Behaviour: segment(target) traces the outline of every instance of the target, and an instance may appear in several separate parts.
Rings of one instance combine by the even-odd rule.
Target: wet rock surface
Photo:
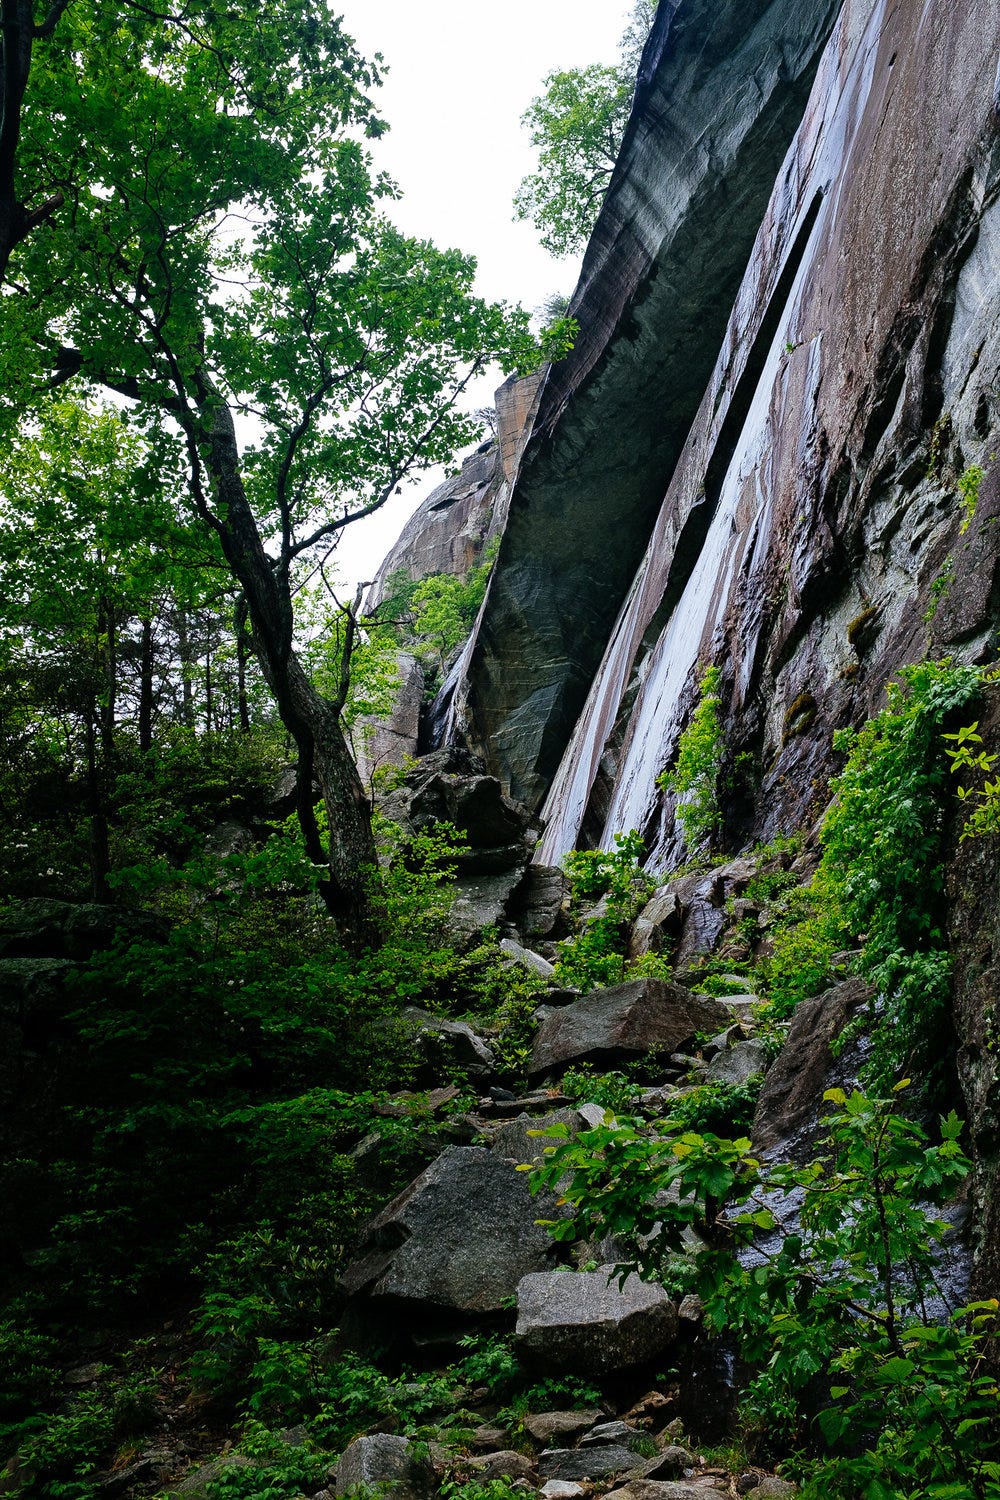
[[[552,778],[647,540],[655,513],[701,396],[778,167],[797,127],[818,60],[839,8],[836,0],[778,0],[750,11],[736,0],[689,0],[661,7],[644,59],[633,116],[571,308],[582,326],[571,355],[547,373],[512,498],[507,526],[464,688],[464,720],[514,794],[536,808]]]

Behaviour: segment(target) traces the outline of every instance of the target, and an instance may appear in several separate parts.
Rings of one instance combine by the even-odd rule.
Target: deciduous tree
[[[326,9],[287,0],[266,7],[219,7],[211,0],[171,0],[161,8],[122,0],[100,9],[72,4],[36,28],[28,80],[4,94],[4,112],[18,114],[12,177],[18,203],[53,202],[44,227],[15,239],[4,289],[0,378],[8,416],[18,420],[53,387],[104,388],[125,397],[152,448],[183,457],[190,508],[217,541],[242,594],[251,642],[303,769],[300,814],[311,858],[330,862],[327,902],[348,937],[361,944],[377,938],[366,873],[375,863],[368,804],[341,729],[342,699],[319,694],[295,650],[292,579],[304,560],[332,547],[344,526],[374,511],[419,469],[448,460],[477,430],[455,400],[489,360],[520,370],[539,358],[523,311],[484,303],[472,294],[473,261],[399,234],[384,214],[396,188],[374,169],[362,141],[384,129],[367,95],[379,79]],[[311,773],[321,782],[330,846],[324,851],[308,791]],[[5,63],[14,57],[20,30],[4,32]]]

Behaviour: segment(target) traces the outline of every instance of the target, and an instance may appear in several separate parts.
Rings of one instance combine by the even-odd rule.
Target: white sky
[[[372,147],[377,165],[396,179],[404,195],[391,212],[402,231],[475,255],[480,265],[476,291],[489,298],[520,302],[531,311],[553,292],[570,293],[576,280],[577,262],[555,260],[539,246],[532,225],[512,222],[512,198],[520,179],[534,168],[534,154],[519,120],[548,70],[614,61],[632,0],[511,0],[487,5],[478,0],[338,0],[347,28],[365,56],[381,51],[389,72],[377,100],[391,131]],[[369,521],[349,526],[338,549],[338,575],[344,585],[371,578],[408,516],[441,476],[426,476]],[[473,406],[490,404],[495,380],[477,393]]]

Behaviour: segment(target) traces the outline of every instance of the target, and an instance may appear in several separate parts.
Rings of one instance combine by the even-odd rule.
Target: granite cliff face
[[[540,858],[550,864],[578,842],[609,844],[615,831],[639,827],[661,868],[676,856],[672,816],[655,784],[690,710],[699,663],[723,666],[728,739],[752,764],[745,807],[732,809],[734,840],[800,823],[826,788],[831,728],[866,716],[893,669],[930,651],[981,660],[995,633],[1000,490],[989,470],[996,439],[1000,342],[1000,234],[997,75],[1000,15],[993,0],[845,0],[844,5],[682,3],[663,5],[643,61],[634,116],[572,307],[582,326],[575,352],[545,378],[510,500],[507,526],[490,591],[456,691],[450,731],[479,747],[515,794],[543,812],[547,827]],[[971,463],[987,470],[974,523],[963,532],[957,480]]]

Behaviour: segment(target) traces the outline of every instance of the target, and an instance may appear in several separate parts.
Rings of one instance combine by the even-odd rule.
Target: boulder
[[[569,889],[567,877],[560,867],[530,864],[512,897],[509,915],[523,940],[530,944],[532,940],[557,938],[566,934],[566,907]]]
[[[448,924],[456,941],[471,946],[487,928],[498,927],[502,929],[508,925],[508,904],[521,876],[521,867],[516,866],[498,873],[468,874],[459,873],[454,883],[454,897],[448,919]]]
[[[590,1123],[579,1109],[565,1108],[534,1116],[523,1113],[506,1122],[497,1129],[489,1148],[498,1156],[517,1165],[541,1165],[546,1147],[560,1144],[557,1138],[547,1139],[535,1133],[556,1125],[564,1125],[571,1133],[575,1133]]]
[[[385,1488],[397,1500],[416,1500],[429,1490],[427,1468],[415,1459],[409,1439],[394,1434],[378,1433],[356,1438],[346,1448],[336,1467],[335,1494],[340,1498],[363,1486]]]
[[[539,1457],[539,1474],[544,1478],[570,1481],[585,1480],[594,1480],[626,1472],[634,1468],[637,1462],[636,1455],[631,1449],[618,1445],[606,1445],[589,1448],[576,1448],[544,1450]]]
[[[582,1061],[608,1067],[650,1053],[671,1053],[698,1032],[719,1030],[728,1020],[728,1014],[713,1000],[666,981],[646,978],[590,993],[573,1004],[548,1013],[535,1039],[529,1071],[535,1077]]]
[[[620,1288],[611,1264],[590,1273],[553,1272],[527,1274],[518,1285],[517,1347],[531,1362],[546,1369],[591,1374],[606,1374],[642,1365],[669,1347],[677,1332],[677,1311],[662,1289],[631,1274]],[[552,1477],[576,1477],[560,1473]]]
[[[583,1488],[577,1483],[570,1481],[554,1479],[549,1479],[541,1486],[539,1493],[547,1500],[576,1500],[584,1494]]]
[[[752,1132],[754,1150],[765,1152],[807,1147],[816,1139],[823,1093],[837,1081],[832,1076],[834,1061],[831,1045],[861,1004],[870,997],[871,991],[864,981],[854,977],[837,985],[822,995],[800,1002],[793,1013],[785,1044],[769,1071],[757,1105]]]
[[[588,1431],[580,1440],[580,1447],[588,1447],[598,1445],[622,1445],[637,1451],[648,1441],[648,1434],[643,1433],[623,1419],[598,1424]]]
[[[485,1479],[490,1480],[505,1478],[510,1480],[529,1479],[535,1474],[535,1464],[527,1456],[512,1450],[504,1450],[489,1454],[480,1459],[473,1461],[472,1468]]]
[[[169,1495],[188,1500],[207,1500],[214,1491],[214,1484],[225,1475],[235,1470],[253,1467],[250,1459],[241,1454],[229,1454],[198,1467],[167,1491]]]
[[[762,1043],[755,1040],[746,1040],[721,1050],[713,1057],[708,1066],[708,1077],[710,1081],[730,1085],[743,1085],[753,1076],[765,1074],[769,1061],[767,1048]]]
[[[364,1238],[361,1255],[345,1272],[341,1283],[348,1293],[364,1294],[375,1302],[403,1303],[413,1309],[439,1309],[475,1313],[498,1312],[526,1274],[545,1268],[553,1253],[553,1240],[535,1220],[565,1213],[550,1195],[531,1196],[526,1175],[488,1150],[474,1147],[450,1147],[371,1222]]]
[[[598,1409],[586,1409],[577,1411],[558,1411],[536,1414],[529,1414],[522,1419],[522,1428],[537,1442],[546,1446],[551,1445],[554,1438],[571,1438],[593,1427],[599,1420],[602,1414]]]
[[[527,866],[535,842],[529,814],[507,796],[497,778],[484,774],[482,763],[468,752],[454,747],[423,757],[404,779],[383,801],[383,811],[411,836],[433,829],[438,823],[450,823],[462,833],[469,848],[456,861],[459,871],[468,874],[489,874]]]
[[[547,981],[552,979],[555,972],[554,965],[539,954],[510,939],[506,938],[500,941],[500,949],[512,962],[540,978]]]
[[[639,1476],[644,1479],[676,1479],[682,1476],[686,1468],[691,1467],[694,1461],[693,1456],[687,1449],[675,1444],[671,1444],[643,1464]]]
[[[690,1480],[666,1481],[640,1478],[632,1480],[612,1492],[606,1500],[707,1500],[713,1496],[718,1496],[720,1491],[713,1477],[707,1476]]]
[[[474,1078],[483,1079],[493,1073],[495,1061],[492,1051],[484,1039],[467,1023],[450,1020],[413,1006],[406,1006],[402,1012],[403,1019],[415,1029],[419,1046],[432,1063],[438,1061],[441,1052],[452,1065]]]
[[[162,919],[150,913],[92,903],[77,903],[39,897],[6,906],[0,914],[0,958],[87,959],[96,952],[111,946],[117,936],[163,938],[168,928]]]

